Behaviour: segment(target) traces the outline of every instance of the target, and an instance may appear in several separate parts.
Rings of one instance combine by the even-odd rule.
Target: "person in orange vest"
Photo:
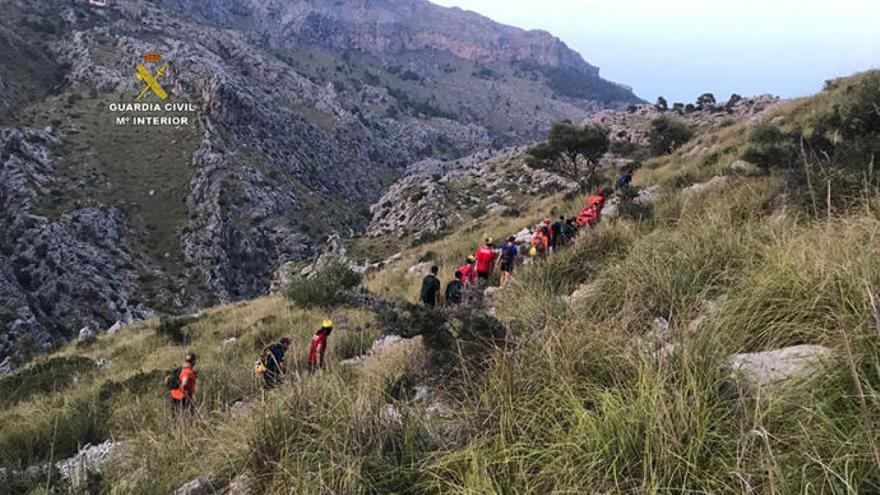
[[[324,320],[321,327],[315,334],[312,339],[308,359],[309,370],[314,371],[325,366],[325,355],[327,343],[327,339],[333,329],[333,324],[331,320]]]
[[[476,260],[473,255],[469,255],[467,258],[465,263],[459,267],[458,271],[461,272],[462,276],[461,281],[466,287],[472,284],[477,277],[477,273],[474,265]]]
[[[485,245],[478,249],[475,254],[477,277],[481,280],[488,280],[490,274],[495,265],[496,255],[493,245],[493,239],[490,237],[486,239]]]
[[[185,356],[184,363],[182,367],[175,371],[179,385],[170,391],[170,397],[172,408],[177,411],[192,410],[194,405],[194,401],[196,390],[196,375],[194,368],[197,359],[195,353],[189,351]]]

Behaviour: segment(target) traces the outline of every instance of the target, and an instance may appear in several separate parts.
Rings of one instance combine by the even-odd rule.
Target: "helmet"
[[[333,323],[331,320],[327,319],[322,322],[322,328],[328,329],[333,327]]]
[[[533,257],[537,255],[537,250],[536,246],[532,246],[529,250],[529,256]]]

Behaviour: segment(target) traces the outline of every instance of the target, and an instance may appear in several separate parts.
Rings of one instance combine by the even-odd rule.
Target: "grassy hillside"
[[[646,219],[615,218],[580,236],[571,247],[516,273],[513,283],[493,298],[495,313],[506,329],[505,344],[489,348],[480,365],[442,376],[432,375],[436,339],[410,340],[356,367],[340,365],[341,359],[364,351],[381,326],[381,315],[354,308],[302,309],[280,295],[213,309],[181,327],[185,344],[176,344],[158,331],[163,323],[153,320],[84,346],[72,345],[0,383],[0,460],[6,466],[67,457],[82,443],[111,438],[126,442],[124,453],[100,480],[105,491],[115,493],[165,493],[198,476],[211,473],[219,485],[244,473],[254,493],[869,493],[880,492],[880,315],[874,301],[880,285],[880,213],[871,157],[876,149],[880,74],[870,73],[839,81],[817,97],[790,102],[764,117],[782,136],[767,144],[760,121],[709,130],[673,155],[650,160],[634,175],[637,186],[660,185],[660,197]],[[405,274],[419,259],[437,262],[444,280],[486,234],[501,238],[548,214],[575,212],[584,200],[540,199],[519,218],[486,215],[444,239],[404,250],[401,260],[368,276],[363,285],[381,297],[415,299],[420,281]],[[834,357],[822,374],[768,390],[740,387],[723,364],[729,354],[774,349],[797,344],[817,344],[832,348]],[[293,337],[292,356],[300,367],[313,329],[328,315],[338,323],[330,344],[332,367],[315,375],[299,375],[278,390],[264,395],[255,384],[250,366],[261,348],[284,334]],[[179,361],[187,348],[199,353],[200,410],[189,425],[173,420],[166,410],[160,378]],[[453,347],[468,344],[462,337],[482,329],[454,327]],[[763,161],[757,166],[732,166],[744,155]],[[658,333],[656,319],[668,320],[669,330]],[[97,357],[113,361],[107,368],[92,364]],[[795,142],[805,145],[793,156],[788,147]],[[420,398],[417,386],[428,386],[428,398]],[[813,153],[828,142],[833,153]]]

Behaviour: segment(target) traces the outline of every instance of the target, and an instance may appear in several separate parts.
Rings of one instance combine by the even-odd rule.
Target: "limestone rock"
[[[219,487],[214,486],[213,475],[210,474],[201,476],[185,484],[173,492],[172,495],[213,495],[217,493]]]
[[[816,345],[798,345],[769,351],[737,354],[728,357],[727,364],[735,375],[743,379],[749,384],[759,387],[770,386],[789,379],[805,379],[821,372],[833,355],[833,351],[827,347]]]
[[[78,334],[78,338],[79,342],[88,342],[93,340],[97,337],[97,333],[92,329],[88,327],[83,327]]]
[[[407,270],[406,277],[409,278],[413,278],[417,279],[425,276],[429,273],[431,268],[434,264],[431,262],[421,262],[411,267]]]

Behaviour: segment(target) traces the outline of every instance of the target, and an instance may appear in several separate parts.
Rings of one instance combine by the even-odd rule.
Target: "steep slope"
[[[427,158],[456,159],[482,149],[531,141],[559,118],[581,119],[595,109],[636,101],[632,93],[599,79],[597,70],[551,36],[502,26],[481,17],[413,0],[396,2],[168,1],[111,1],[104,9],[79,0],[11,0],[0,23],[0,67],[7,76],[0,83],[0,124],[9,125],[0,138],[2,170],[0,228],[0,355],[50,346],[84,328],[105,329],[116,321],[134,321],[157,311],[177,313],[266,293],[274,271],[287,262],[305,259],[330,232],[348,235],[361,230],[370,219],[369,207],[411,163]],[[175,126],[120,126],[115,118],[153,116],[157,112],[113,111],[111,105],[132,103],[144,84],[135,77],[135,68],[152,51],[170,64],[162,80],[174,103],[193,103],[195,110],[158,113],[188,118],[187,124]],[[563,71],[567,81],[589,93],[565,95],[546,71]],[[144,102],[159,101],[149,92]]]
[[[649,215],[608,218],[553,255],[518,268],[509,287],[487,291],[488,308],[479,302],[434,313],[401,304],[392,315],[350,303],[306,310],[280,295],[215,308],[188,319],[145,322],[65,349],[0,382],[0,457],[15,491],[50,484],[38,463],[72,456],[83,442],[118,441],[114,455],[98,475],[83,475],[80,482],[128,493],[167,493],[185,484],[220,491],[231,485],[258,493],[534,493],[800,493],[807,492],[876,493],[880,488],[878,475],[880,356],[876,294],[880,292],[878,178],[854,185],[840,179],[845,175],[866,177],[880,132],[880,73],[869,73],[842,80],[821,95],[781,104],[760,118],[706,129],[675,154],[650,160],[635,174],[635,187],[659,187]],[[426,259],[440,266],[444,282],[486,234],[500,238],[550,211],[575,212],[585,198],[565,200],[561,194],[529,200],[518,218],[491,213],[462,224],[442,240],[406,248],[386,267],[368,275],[363,285],[377,295],[415,300],[421,282],[409,268]],[[791,139],[818,146],[825,134],[841,133],[824,165],[835,169],[827,211],[812,210],[808,187],[795,180],[805,167],[738,165],[744,156],[756,156],[768,124],[780,130],[779,147]],[[291,368],[301,370],[312,331],[328,315],[338,323],[330,339],[331,367],[316,373],[297,374],[277,390],[265,394],[253,383],[252,362],[263,346],[283,336],[292,337]],[[200,411],[185,429],[171,426],[160,380],[188,348],[199,352]],[[380,330],[420,336],[356,361],[341,362],[366,350]],[[501,321],[503,339],[490,339]],[[861,203],[841,201],[853,192]]]

